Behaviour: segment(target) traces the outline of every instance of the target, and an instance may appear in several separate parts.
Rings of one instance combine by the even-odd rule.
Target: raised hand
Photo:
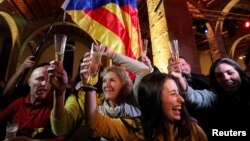
[[[93,86],[92,85],[92,77],[89,71],[90,71],[90,65],[91,61],[90,54],[88,51],[87,53],[85,53],[82,63],[80,65],[80,71],[81,77],[83,84],[82,88],[83,88],[84,91],[95,90],[97,89]],[[96,69],[98,69],[97,67]]]
[[[49,81],[51,85],[56,91],[63,92],[66,88],[68,81],[68,79],[66,71],[65,71],[63,66],[63,62],[57,61],[52,61],[51,60],[50,65],[48,69],[49,77]]]
[[[23,70],[33,67],[35,63],[35,59],[34,61],[35,57],[33,56],[28,56],[23,63],[21,67]]]
[[[180,61],[176,60],[176,56],[172,54],[170,58],[168,60],[168,68],[169,74],[170,74],[179,79],[183,78],[182,77],[181,71],[181,67],[179,62]]]
[[[103,55],[107,56],[108,58],[112,58],[112,57],[114,53],[115,52],[108,47],[103,45],[102,48],[101,53],[102,51]]]
[[[141,52],[140,54],[140,58],[141,62],[142,62],[146,65],[147,65],[150,70],[152,69],[152,65],[150,60],[146,54],[146,52]]]
[[[87,81],[90,76],[89,70],[90,62],[91,64],[90,52],[86,52],[88,53],[85,53],[82,63],[80,65],[80,70],[81,78],[82,80],[86,80]]]
[[[168,70],[170,75],[174,76],[177,80],[177,83],[179,83],[180,89],[181,91],[185,91],[187,90],[187,86],[186,79],[182,76],[182,72],[179,60],[176,60],[176,56],[174,55],[173,55],[169,58],[168,62],[169,62]]]

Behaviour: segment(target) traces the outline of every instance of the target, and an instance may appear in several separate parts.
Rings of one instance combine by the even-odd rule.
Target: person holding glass
[[[105,45],[103,54],[110,59],[111,59],[114,64],[120,65],[124,67],[131,72],[135,74],[135,80],[133,86],[133,94],[135,95],[136,101],[137,99],[137,88],[140,81],[143,77],[149,73],[156,72],[154,71],[159,72],[155,70],[156,68],[151,65],[151,62],[145,54],[143,51],[141,54],[141,61],[136,60],[127,56],[117,53],[116,53],[106,46]]]
[[[97,106],[96,101],[96,92],[92,90],[87,91],[85,106],[86,110],[86,122],[88,126],[91,130],[94,136],[99,137],[103,137],[109,140],[142,140],[142,133],[140,127],[140,114],[141,116],[140,110],[137,104],[134,96],[132,92],[132,83],[129,76],[126,71],[120,67],[114,66],[104,68],[104,72],[102,73],[103,79],[103,83],[102,88],[104,93],[105,99],[103,105]]]
[[[0,112],[0,126],[2,127],[8,122],[12,122],[18,123],[18,128],[17,126],[11,129],[7,128],[6,133],[7,131],[6,138],[10,137],[9,132],[13,135],[11,138],[14,138],[14,140],[20,140],[24,141],[28,140],[29,141],[37,139],[46,139],[56,141],[62,140],[66,139],[63,136],[57,137],[52,133],[49,119],[51,112],[53,104],[53,94],[51,91],[51,86],[48,80],[48,75],[47,66],[41,66],[33,70],[28,80],[28,85],[29,83],[30,90],[27,96],[20,98],[13,102],[6,108]],[[16,136],[12,133],[10,132],[16,132]]]
[[[215,128],[218,131],[242,131],[244,137],[246,132],[250,130],[249,129],[250,124],[249,119],[250,117],[245,114],[250,111],[249,104],[250,98],[248,92],[250,82],[249,78],[244,72],[241,68],[238,63],[231,59],[227,58],[222,58],[215,61],[212,65],[210,69],[209,78],[210,83],[215,93],[211,94],[212,93],[197,92],[198,90],[194,91],[190,93],[191,88],[187,88],[185,95],[186,100],[194,104],[198,108],[204,108],[209,115],[204,118],[207,124],[204,126],[209,139],[214,139],[213,132]],[[180,71],[175,71],[179,69],[177,69],[173,72],[175,72],[175,76],[181,77]]]
[[[185,107],[185,102],[184,98],[180,95],[179,91],[180,91],[174,77],[167,74],[161,73],[151,73],[143,77],[138,87],[138,99],[139,105],[141,109],[142,115],[142,125],[144,133],[145,140],[151,140],[164,141],[168,140],[173,141],[207,141],[207,137],[202,129],[196,122],[192,117],[190,117]]]
[[[103,105],[98,106],[97,110],[101,117],[107,117],[108,121],[113,121],[122,123],[122,120],[118,118],[126,118],[125,122],[129,121],[128,124],[132,123],[137,123],[140,115],[140,111],[133,94],[132,93],[133,86],[131,81],[127,73],[122,69],[118,67],[113,66],[105,69],[102,75],[103,77],[103,81],[102,88],[105,98]],[[71,96],[67,99],[64,108],[64,93],[59,93],[55,93],[55,99],[53,110],[51,116],[51,121],[53,132],[58,135],[66,135],[71,133],[77,126],[77,119],[78,115],[85,116],[85,115],[78,114],[85,111],[84,103],[86,95],[85,93],[86,89],[90,89],[94,87],[87,87],[86,83],[89,78],[90,72],[89,66],[91,63],[90,53],[86,53],[82,63],[81,64],[81,76],[83,84],[81,88],[82,94],[81,92],[80,96],[78,92],[78,98]],[[104,137],[110,139],[114,137],[119,139],[119,136],[115,135],[114,132],[109,134],[97,132],[96,136],[100,137]],[[51,72],[56,71],[58,68],[60,71],[60,65],[57,66],[59,67],[51,68]],[[107,127],[115,131],[112,129],[117,129],[115,125],[109,124],[107,125],[113,127]],[[127,129],[126,124],[121,124],[122,129]],[[66,76],[61,76],[56,80],[63,80],[61,79]],[[90,83],[92,84],[96,77],[93,77]],[[62,87],[58,87],[55,89],[59,89]],[[59,92],[63,92],[63,89],[59,91]],[[56,65],[55,62],[52,66]],[[57,83],[55,86],[59,86]],[[77,100],[79,101],[79,107]],[[132,128],[137,128],[136,126]],[[95,130],[98,128],[94,128]],[[96,95],[95,98],[96,101]]]

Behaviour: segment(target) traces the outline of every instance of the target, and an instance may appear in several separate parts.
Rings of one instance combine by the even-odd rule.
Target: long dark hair
[[[141,81],[138,88],[138,98],[139,106],[141,107],[142,117],[142,125],[144,133],[146,140],[151,140],[155,139],[156,135],[161,134],[163,134],[165,140],[169,139],[169,134],[164,134],[169,132],[168,126],[167,128],[164,123],[166,122],[164,116],[162,106],[161,107],[162,103],[161,97],[162,97],[163,86],[166,80],[169,79],[173,79],[174,81],[174,78],[167,74],[163,73],[153,73],[146,75]],[[175,128],[179,131],[178,132],[177,138],[181,140],[183,140],[191,136],[191,132],[192,124],[194,121],[189,115],[186,110],[184,105],[183,105],[181,113],[181,120],[174,123]]]
[[[240,67],[238,63],[231,59],[227,58],[222,58],[217,60],[212,64],[212,65],[210,69],[209,80],[210,78],[210,83],[214,89],[218,94],[225,93],[227,93],[226,90],[223,89],[220,85],[216,79],[215,72],[216,67],[223,63],[227,64],[233,67],[239,74],[241,79],[241,83],[240,90],[237,91],[245,91],[241,89],[243,89],[247,88],[249,84],[249,79],[242,68]]]

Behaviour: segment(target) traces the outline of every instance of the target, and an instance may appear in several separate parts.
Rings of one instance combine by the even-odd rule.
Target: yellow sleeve
[[[207,135],[206,134],[202,128],[197,124],[193,124],[192,133],[191,131],[192,137],[192,141],[208,141]]]
[[[90,84],[93,85],[95,85],[98,81],[98,76],[100,75],[95,75],[97,76],[94,76],[91,80]],[[84,82],[82,83],[87,84],[87,80],[83,80]]]
[[[111,118],[104,116],[99,113],[98,112],[98,117],[96,123],[91,127],[90,128],[92,132],[94,137],[103,137],[109,140],[127,140],[139,141],[143,140],[143,135],[141,135],[142,131],[142,130],[139,126],[139,132],[135,133],[135,132],[127,128],[127,127],[120,118]],[[131,124],[131,126],[137,125],[134,120],[135,119],[126,119],[127,123],[130,124]]]
[[[66,135],[70,133],[76,126],[77,117],[79,120],[81,116],[81,114],[80,109],[76,100],[76,98],[73,94],[71,95],[70,95],[66,101],[65,106],[65,114],[64,118],[60,119],[60,120],[55,118],[51,113],[51,115],[50,119],[53,133],[56,135]],[[78,96],[79,103],[82,110],[83,115],[84,113],[84,93],[83,91],[79,91]]]

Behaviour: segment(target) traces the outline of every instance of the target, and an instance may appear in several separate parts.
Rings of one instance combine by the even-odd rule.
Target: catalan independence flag
[[[118,53],[124,54],[132,58],[138,59],[142,44],[139,25],[139,20],[138,15],[137,4],[136,0],[66,0],[62,6],[62,8],[71,16],[73,21],[81,28],[90,35],[101,43],[110,47],[114,51]]]

